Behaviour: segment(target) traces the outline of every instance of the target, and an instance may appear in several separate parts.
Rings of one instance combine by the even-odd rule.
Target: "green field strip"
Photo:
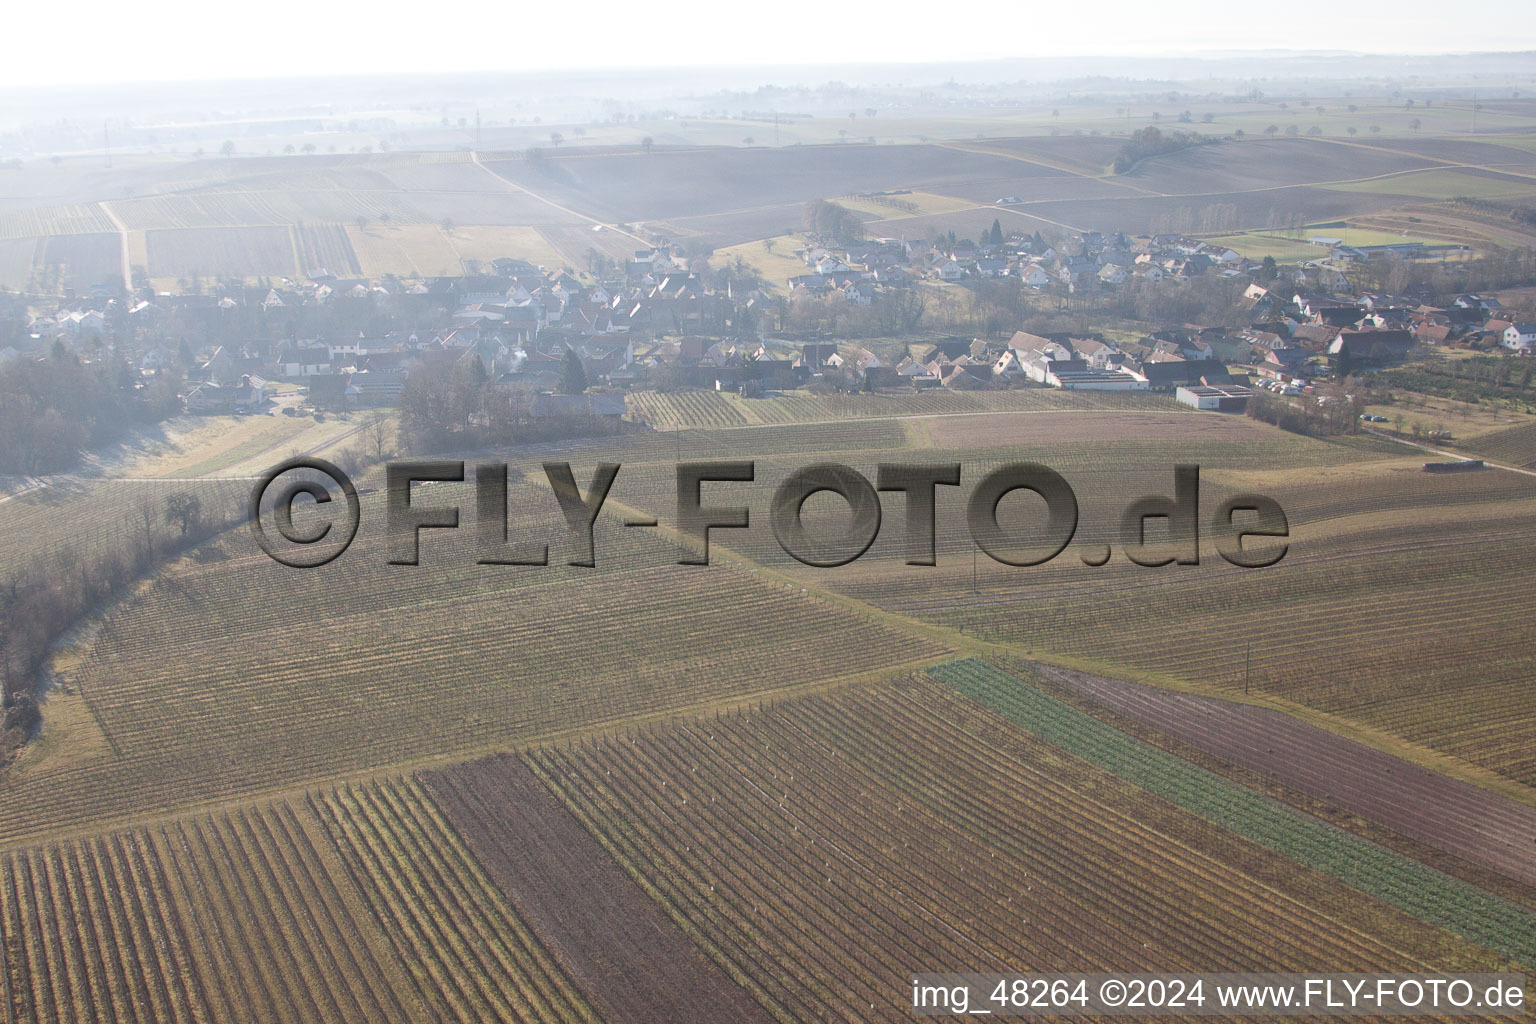
[[[1051,697],[1034,686],[977,658],[947,662],[926,670],[929,675],[1012,720],[1032,734],[1266,848],[1331,877],[1422,920],[1447,929],[1496,952],[1529,964],[1536,964],[1536,913],[1261,795],[1115,729]]]

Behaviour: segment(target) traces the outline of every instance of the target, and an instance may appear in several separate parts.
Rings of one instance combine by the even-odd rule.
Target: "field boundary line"
[[[1452,452],[1433,447],[1427,444],[1408,440],[1373,428],[1361,427],[1363,432],[1420,450],[1454,459],[1458,461],[1465,461],[1476,456],[1468,453]],[[1490,468],[1536,477],[1536,470],[1532,470],[1483,459],[1483,464]]]
[[[607,230],[623,235],[648,248],[652,247],[652,243],[624,229],[603,222],[560,204],[528,189],[495,171],[483,162],[478,151],[472,151],[470,155],[472,162],[494,178],[553,208],[593,225],[598,225]]]
[[[1323,712],[1272,694],[1248,695],[1230,693],[1215,687],[1204,687],[1161,673],[1148,671],[1134,680],[1138,684],[1150,683],[1158,688],[1278,711],[1364,745],[1525,804],[1536,805],[1536,790],[1473,764],[1334,713]],[[987,657],[1001,656],[1088,673],[1126,682],[1132,681],[1129,667],[969,635],[956,629],[874,606],[856,597],[822,587],[813,581],[791,577],[741,554],[717,540],[711,540],[711,557],[727,556],[741,565],[752,567],[759,577],[805,590],[822,601],[899,632],[918,636],[963,654]],[[671,527],[661,525],[661,531],[672,536],[676,542],[696,550],[698,546]],[[608,503],[632,513],[642,512],[610,497]]]
[[[131,293],[132,289],[131,259],[130,254],[129,228],[126,224],[115,212],[108,201],[102,200],[96,204],[115,226],[119,235],[120,245],[120,257],[121,265],[120,270],[125,291]]]
[[[296,784],[289,783],[270,788],[162,807],[124,817],[112,817],[109,809],[104,817],[20,835],[0,841],[0,853],[40,848],[56,842],[91,838],[116,832],[187,820],[210,812],[258,809],[274,803],[312,795],[345,784],[383,781],[472,762],[497,754],[511,754],[595,738],[622,735],[625,731],[661,724],[702,719],[706,715],[733,713],[800,697],[826,693],[907,676],[956,659],[956,651],[948,650],[894,665],[738,694],[712,701],[700,701],[541,732],[509,742],[500,741],[334,774],[319,775]]]
[[[1051,170],[1073,177],[1086,179],[1107,181],[1125,188],[1150,195],[1159,196],[1163,194],[1139,186],[1111,181],[1114,176],[1104,173],[1096,174],[1088,174],[1064,165],[1052,163],[1040,158],[1026,156],[1016,153],[985,148],[984,144],[989,141],[1007,141],[1005,140],[982,140],[983,146],[958,140],[935,142],[938,147],[977,155],[997,157]]]
[[[1435,158],[1425,158],[1441,161],[1443,167],[1460,168],[1485,171],[1490,173],[1536,180],[1536,174],[1514,170],[1507,170],[1489,165]],[[1365,141],[1338,139],[1327,140],[1341,145],[1397,155],[1418,155],[1407,151],[1393,149]],[[1481,141],[1474,138],[1470,139],[1463,138],[1459,141]],[[1420,168],[1420,172],[1439,168]],[[1398,172],[1402,173],[1419,173],[1417,172]]]

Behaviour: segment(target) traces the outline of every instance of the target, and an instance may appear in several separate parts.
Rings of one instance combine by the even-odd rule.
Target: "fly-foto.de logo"
[[[869,550],[880,534],[886,501],[900,502],[903,510],[905,564],[936,566],[937,512],[942,488],[963,489],[961,463],[888,463],[877,466],[874,480],[847,465],[822,461],[793,471],[775,484],[764,508],[755,462],[748,460],[680,462],[675,466],[676,514],[671,526],[680,539],[679,565],[709,565],[711,531],[751,528],[754,511],[765,514],[782,551],[805,565],[826,568],[848,565]],[[544,477],[558,507],[559,519],[540,535],[509,536],[507,463],[478,462],[469,477],[463,460],[394,461],[385,467],[384,512],[388,563],[405,566],[420,565],[422,531],[463,529],[466,509],[419,485],[474,482],[474,499],[467,516],[475,536],[475,561],[488,566],[546,566],[551,536],[563,529],[570,566],[596,567],[595,524],[623,467],[617,463],[598,463],[584,489],[568,462],[543,462]],[[1172,492],[1132,499],[1119,518],[1121,551],[1128,561],[1146,567],[1199,564],[1202,532],[1221,559],[1243,568],[1264,568],[1278,563],[1288,551],[1289,523],[1278,502],[1259,494],[1226,496],[1202,521],[1198,465],[1176,465],[1172,472]],[[273,467],[257,482],[250,500],[251,528],[261,548],[284,565],[311,569],[334,561],[355,539],[363,512],[357,489],[344,472],[324,460],[301,456]],[[975,548],[1001,564],[1023,567],[1048,563],[1070,548],[1079,526],[1079,502],[1065,477],[1039,462],[1018,461],[987,470],[964,496],[964,523]],[[1043,501],[1044,517],[1025,531],[1006,527],[998,510],[1006,497],[1022,490]],[[804,513],[807,500],[826,492],[847,505],[839,527],[808,526]],[[1110,544],[1081,544],[1076,552],[1084,565],[1100,567],[1114,558]],[[657,518],[631,515],[624,525],[651,529],[663,525]],[[300,523],[294,510],[306,507]]]

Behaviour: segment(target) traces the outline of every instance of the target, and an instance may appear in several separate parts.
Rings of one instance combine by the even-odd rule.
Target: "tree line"
[[[111,441],[135,428],[155,424],[180,412],[179,376],[163,372],[144,381],[121,359],[84,364],[57,343],[51,356],[43,359],[16,359],[0,368],[0,474],[34,475],[63,471],[75,466],[82,451]]]
[[[86,614],[119,594],[158,565],[201,544],[240,519],[235,507],[216,515],[204,509],[198,497],[190,492],[174,492],[161,503],[147,497],[127,514],[131,537],[115,548],[86,553],[65,547],[42,555],[26,563],[6,566],[0,576],[0,763],[25,741],[40,720],[33,686],[55,643]]]
[[[1126,173],[1142,160],[1155,156],[1170,153],[1215,141],[1200,132],[1176,130],[1166,133],[1154,126],[1147,126],[1134,132],[1117,154],[1113,162],[1114,174]]]

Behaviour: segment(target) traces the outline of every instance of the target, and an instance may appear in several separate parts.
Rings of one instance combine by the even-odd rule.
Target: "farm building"
[[[1385,363],[1405,358],[1418,343],[1410,331],[1402,329],[1378,330],[1342,331],[1329,347],[1328,354],[1338,356],[1346,352],[1359,363]]]
[[[1225,412],[1243,412],[1252,396],[1252,390],[1246,386],[1238,385],[1208,386],[1207,385],[1177,387],[1175,394],[1175,400],[1198,409]]]

